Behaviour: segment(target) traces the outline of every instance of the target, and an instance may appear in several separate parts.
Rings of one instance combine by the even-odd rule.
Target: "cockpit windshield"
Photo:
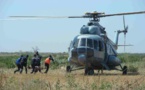
[[[86,46],[86,38],[81,38],[80,41],[80,46]]]
[[[87,47],[93,48],[93,43],[92,39],[87,39]]]
[[[83,46],[93,48],[93,40],[91,39],[86,38],[82,38],[81,37],[79,46]]]

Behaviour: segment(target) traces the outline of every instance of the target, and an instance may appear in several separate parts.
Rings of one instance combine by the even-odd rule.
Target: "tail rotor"
[[[124,31],[123,29],[124,37],[124,53],[125,51],[126,39],[126,34],[128,31],[128,26],[125,25],[125,18],[123,14],[123,19]]]

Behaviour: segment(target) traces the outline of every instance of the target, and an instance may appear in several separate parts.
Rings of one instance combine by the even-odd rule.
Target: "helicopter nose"
[[[83,54],[82,54],[78,56],[78,60],[80,64],[85,64],[86,60],[86,56]]]

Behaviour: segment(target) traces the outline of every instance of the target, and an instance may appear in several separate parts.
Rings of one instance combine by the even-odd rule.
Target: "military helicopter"
[[[96,11],[92,13],[86,13],[85,15],[81,16],[76,16],[62,17],[58,17],[40,16],[10,16],[13,18],[53,18],[88,18],[90,19],[87,25],[83,25],[80,30],[80,35],[78,35],[75,37],[74,37],[73,41],[71,41],[68,51],[69,55],[68,60],[69,64],[66,68],[66,72],[70,72],[74,70],[83,69],[85,70],[85,74],[90,75],[94,74],[94,70],[119,70],[123,72],[123,74],[127,74],[127,66],[122,67],[121,62],[121,61],[117,56],[117,51],[116,51],[119,45],[118,44],[119,33],[124,33],[125,36],[128,31],[128,26],[125,26],[125,21],[123,17],[124,29],[125,30],[118,30],[116,34],[116,39],[114,42],[107,36],[107,32],[105,31],[105,27],[104,27],[99,24],[100,18],[113,16],[128,15],[137,14],[141,14],[145,13],[145,11],[135,12],[120,13],[114,14],[107,14],[100,12],[96,12]],[[118,69],[115,67],[120,66],[121,69]],[[121,46],[130,46],[125,44]]]
[[[77,35],[73,40],[70,45],[69,50],[69,55],[68,62],[71,64],[66,67],[66,71],[69,72],[73,70],[73,69],[74,64],[76,66],[81,68],[79,69],[85,69],[85,74],[92,75],[90,74],[94,74],[94,71],[95,69],[100,70],[120,70],[116,68],[116,66],[120,66],[121,68],[120,72],[121,71],[124,73],[122,74],[127,74],[127,66],[122,67],[121,64],[121,60],[117,57],[117,53],[116,51],[118,47],[119,46],[131,46],[129,45],[122,45],[118,45],[118,41],[119,35],[120,33],[124,33],[125,36],[128,31],[128,26],[125,26],[125,21],[124,16],[123,16],[124,30],[118,30],[116,34],[116,38],[114,42],[110,39],[109,38],[106,33],[105,28],[99,24],[100,18],[106,17],[113,16],[125,15],[138,14],[145,13],[145,11],[140,11],[142,12],[131,12],[127,13],[109,14],[105,15],[104,13],[99,12],[87,13],[83,16],[69,17],[72,18],[90,18],[90,20],[87,25],[83,25],[80,30],[80,35]]]

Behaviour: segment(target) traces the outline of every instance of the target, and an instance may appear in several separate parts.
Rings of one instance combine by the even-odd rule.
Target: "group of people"
[[[41,74],[42,73],[41,70],[41,62],[42,56],[40,56],[38,52],[36,52],[31,60],[31,67],[32,69],[31,73],[36,73],[38,70]],[[17,59],[15,63],[16,63],[17,68],[14,72],[14,73],[18,72],[22,73],[23,71],[23,67],[25,67],[25,71],[27,75],[27,62],[29,55],[24,56],[22,55],[21,54],[20,58]],[[49,67],[51,60],[54,61],[53,57],[50,55],[45,59],[44,64],[45,62],[45,67],[46,69],[44,73],[47,73],[49,69]]]

